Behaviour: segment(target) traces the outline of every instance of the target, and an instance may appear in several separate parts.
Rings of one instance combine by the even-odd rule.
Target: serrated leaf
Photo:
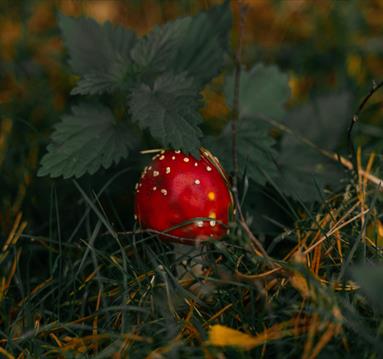
[[[55,126],[55,130],[51,137],[52,142],[47,147],[48,153],[41,159],[41,167],[38,173],[39,176],[49,175],[53,177],[63,176],[65,178],[74,177],[78,178],[86,173],[93,174],[102,167],[106,169],[128,155],[131,137],[126,123],[122,122],[116,122],[112,113],[109,109],[100,105],[83,104],[72,108],[72,114],[64,116],[61,122]]]
[[[208,82],[221,71],[224,61],[224,56],[229,46],[229,36],[231,29],[232,21],[229,1],[225,1],[222,5],[213,7],[206,12],[202,12],[192,18],[175,58],[172,64],[172,68],[178,72],[187,71],[189,76],[193,77],[198,84],[202,86]]]
[[[184,37],[191,21],[191,17],[185,17],[187,18],[178,19],[172,22],[166,23],[165,25],[156,27],[147,35],[140,40],[131,51],[131,56],[140,69],[140,72],[146,77],[158,74],[165,71],[171,64],[177,52],[177,48]]]
[[[201,12],[195,16],[178,19],[156,28],[138,42],[132,51],[132,57],[143,75],[145,80],[151,79],[169,69],[177,73],[182,73],[187,72],[189,76],[193,78],[196,84],[203,85],[209,81],[218,74],[222,67],[224,54],[228,47],[228,36],[231,29],[231,16],[229,2],[225,1],[223,5],[213,7],[206,12]]]
[[[241,73],[239,95],[240,108],[239,110],[241,118],[246,117],[256,118],[259,114],[277,120],[281,119],[285,112],[284,106],[290,96],[290,92],[287,75],[283,73],[275,66],[265,66],[262,64],[258,64],[249,71],[242,70]],[[233,105],[234,83],[234,75],[230,75],[225,82],[225,95],[229,106]]]
[[[69,51],[70,59],[70,64],[74,72],[84,77],[72,92],[80,94],[94,94],[103,91],[109,91],[120,83],[127,74],[132,61],[130,52],[136,41],[136,37],[135,33],[119,26],[113,25],[109,22],[100,25],[95,20],[88,18],[74,18],[61,15],[59,21],[60,28],[63,35],[65,44]]]
[[[336,188],[343,173],[340,165],[322,155],[318,151],[303,144],[301,140],[295,136],[286,133],[281,142],[281,148],[278,160],[281,175],[277,182],[281,190],[288,196],[307,202],[320,200],[325,186],[329,185]],[[292,111],[287,117],[285,122],[287,126],[293,130],[295,134],[309,140],[321,148],[331,150],[337,147],[341,139],[345,134],[350,114],[349,97],[346,93],[316,98],[310,103]]]
[[[239,169],[242,174],[246,171],[249,177],[259,184],[262,185],[266,183],[268,177],[273,178],[277,177],[277,169],[275,160],[277,153],[274,147],[275,142],[268,132],[268,126],[263,122],[255,120],[260,114],[267,117],[278,118],[282,116],[284,112],[283,107],[289,96],[288,80],[286,75],[282,73],[274,66],[267,67],[263,65],[256,65],[251,71],[242,71],[239,96],[240,110],[240,119],[237,126],[237,150]],[[218,138],[211,138],[207,139],[207,146],[211,146],[213,150],[220,154],[227,169],[232,169],[232,154],[231,123],[229,123]],[[234,85],[234,75],[230,75],[225,83],[225,95],[227,101],[230,107],[233,101]]]
[[[183,74],[175,75],[168,73],[158,77],[152,87],[143,84],[133,91],[129,99],[130,111],[133,121],[138,123],[142,129],[149,129],[152,136],[160,142],[165,147],[169,146],[198,156],[200,144],[199,138],[203,135],[197,124],[203,122],[198,110],[201,104],[200,97],[196,88],[192,80]]]
[[[81,79],[78,82],[75,88],[71,90],[71,95],[98,95],[104,93],[108,93],[112,92],[117,89],[120,84],[121,80],[121,65],[114,64],[116,65],[111,67],[111,68],[108,72],[102,73],[95,72],[83,75]]]
[[[116,59],[121,59],[128,62],[131,61],[130,52],[136,40],[136,36],[134,32],[119,26],[107,22],[101,25],[94,20],[89,18],[75,18],[61,15],[59,21],[60,29],[61,29],[65,44],[69,51],[70,57],[70,63],[74,71],[79,74],[86,74],[90,72],[101,71],[107,71],[111,63]]]
[[[240,173],[242,174],[246,171],[247,175],[257,183],[261,185],[265,184],[268,177],[274,178],[277,174],[276,159],[277,153],[274,147],[275,141],[269,134],[267,129],[261,124],[250,118],[245,118],[238,122],[237,137],[237,154]],[[206,147],[211,149],[221,159],[226,170],[233,170],[232,161],[232,154],[231,121],[227,125],[219,137],[210,137],[205,140]]]

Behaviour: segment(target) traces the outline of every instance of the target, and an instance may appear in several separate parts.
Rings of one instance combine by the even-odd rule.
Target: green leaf
[[[55,126],[55,130],[51,137],[52,141],[47,147],[48,153],[41,159],[41,167],[38,173],[39,176],[49,175],[53,177],[63,176],[65,178],[74,177],[78,178],[86,173],[93,174],[102,167],[106,169],[123,158],[127,157],[131,138],[127,124],[123,122],[116,122],[111,111],[106,107],[99,105],[82,104],[72,108],[72,114],[64,116],[61,122]]]
[[[220,72],[224,63],[224,56],[229,46],[229,36],[231,29],[232,21],[229,1],[225,1],[222,5],[213,7],[206,12],[202,12],[192,18],[172,65],[173,70],[179,72],[187,71],[189,76],[195,79],[196,83],[201,86],[207,83]]]
[[[276,162],[277,153],[274,147],[275,143],[274,139],[269,135],[269,127],[263,122],[257,121],[257,117],[261,114],[268,117],[279,118],[283,115],[284,111],[283,107],[289,96],[288,80],[286,75],[282,73],[274,66],[266,67],[262,65],[256,65],[251,71],[242,71],[241,75],[240,96],[240,121],[238,122],[237,139],[237,149],[239,168],[241,174],[245,173],[258,184],[263,185],[267,182],[268,177],[275,178],[278,173]],[[221,135],[216,138],[208,138],[206,142],[214,151],[220,155],[226,168],[232,170],[232,156],[231,121],[225,128]],[[234,75],[230,75],[225,84],[225,93],[228,104],[232,105],[233,101],[234,85]]]
[[[122,68],[121,64],[111,64],[109,71],[102,73],[95,72],[86,74],[79,80],[75,88],[71,92],[72,95],[98,95],[104,93],[110,93],[114,91],[122,85],[122,80],[123,74],[125,70]]]
[[[279,155],[277,159],[279,171],[279,176],[275,181],[279,188],[285,195],[304,202],[320,201],[325,195],[324,190],[327,185],[337,188],[339,185],[339,181],[343,173],[341,166],[334,161],[328,159],[315,150],[303,144],[294,146],[282,146]]]
[[[383,265],[381,264],[355,266],[351,271],[352,275],[356,282],[360,285],[362,290],[367,296],[369,300],[373,305],[376,310],[383,314],[383,304],[382,300],[383,294]]]
[[[152,136],[160,142],[165,147],[170,146],[198,156],[200,144],[201,131],[197,125],[202,122],[201,116],[198,110],[201,104],[201,100],[197,90],[192,80],[183,74],[175,75],[168,73],[158,77],[152,87],[143,84],[133,91],[129,98],[130,111],[133,121],[138,123],[142,129],[149,129]]]
[[[228,47],[228,38],[231,28],[231,15],[229,2],[225,1],[223,5],[213,7],[206,12],[201,12],[195,16],[178,19],[156,28],[138,42],[132,51],[132,57],[143,75],[145,80],[150,80],[169,69],[177,73],[182,73],[187,72],[189,77],[192,77],[197,85],[201,86],[205,84],[218,74],[221,69],[223,64],[224,54]]]
[[[76,94],[94,94],[103,91],[110,91],[121,83],[128,74],[129,66],[132,62],[130,52],[136,41],[136,37],[135,33],[124,28],[107,22],[102,25],[98,24],[95,20],[87,18],[74,18],[61,15],[59,19],[60,30],[61,29],[65,44],[69,51],[70,58],[69,62],[74,72],[83,77],[78,86],[72,92]]]
[[[327,186],[338,187],[343,173],[342,167],[336,162],[325,157],[316,150],[302,143],[298,136],[309,140],[320,148],[330,150],[334,150],[345,135],[350,115],[349,96],[345,93],[316,98],[310,103],[292,111],[286,118],[286,126],[293,130],[296,135],[285,134],[281,142],[281,148],[278,163],[281,175],[277,182],[281,190],[287,195],[306,202],[320,200],[324,194],[323,190]]]
[[[294,220],[290,212],[289,208],[284,202],[277,192],[272,190],[271,187],[260,186],[252,181],[250,181],[245,183],[245,188],[243,192],[245,193],[245,200],[242,210],[249,215],[247,215],[247,220],[251,226],[255,233],[270,234],[275,236],[281,233],[281,228],[288,228],[291,224],[291,220]]]
[[[278,174],[275,160],[277,153],[274,147],[275,141],[268,133],[269,130],[253,119],[245,118],[238,122],[237,137],[237,151],[239,170],[241,174],[245,173],[258,184],[264,185],[269,177],[273,178]],[[205,142],[207,148],[210,148],[222,161],[225,169],[229,171],[233,171],[232,160],[232,147],[231,122],[229,122],[219,137],[208,137]]]
[[[187,17],[170,22],[160,27],[156,27],[147,35],[138,41],[131,53],[132,58],[139,67],[141,72],[146,78],[160,74],[170,67],[181,41],[182,41],[191,22],[191,18]]]
[[[258,64],[249,71],[242,70],[240,81],[239,97],[240,107],[240,118],[247,117],[255,118],[261,115],[277,120],[281,119],[285,112],[284,106],[290,96],[290,92],[287,75],[282,73],[276,66],[265,66],[262,64]],[[234,86],[234,74],[227,78],[225,85],[225,94],[228,105],[232,106],[233,102]]]
[[[349,93],[340,93],[327,95],[315,98],[309,103],[291,111],[284,121],[286,125],[296,133],[304,137],[324,149],[333,150],[337,147],[342,140],[346,138],[346,132],[351,116],[351,101]],[[286,146],[291,144],[293,145],[298,141],[295,137],[290,135],[286,135],[283,140],[283,145]]]

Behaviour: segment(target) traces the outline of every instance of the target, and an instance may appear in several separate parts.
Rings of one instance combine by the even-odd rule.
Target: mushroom
[[[229,187],[229,182],[217,158],[205,149],[201,149],[200,160],[176,150],[162,151],[153,157],[152,163],[144,169],[140,180],[136,187],[135,206],[135,214],[138,222],[142,227],[168,233],[171,237],[161,236],[161,240],[181,243],[194,244],[210,238],[219,239],[226,233],[230,215],[233,207],[233,199]]]
[[[140,180],[136,186],[135,207],[135,217],[142,228],[165,232],[160,237],[161,241],[172,242],[175,246],[176,257],[185,256],[185,252],[192,252],[191,244],[198,248],[200,243],[209,239],[218,240],[226,234],[229,220],[233,210],[233,198],[229,188],[228,178],[218,160],[207,150],[202,147],[200,151],[201,157],[197,159],[191,155],[187,155],[178,150],[164,150],[154,156],[151,163],[144,170]]]

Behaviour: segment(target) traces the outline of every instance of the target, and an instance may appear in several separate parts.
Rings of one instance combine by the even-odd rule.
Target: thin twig
[[[354,167],[353,163],[342,156],[336,153],[322,149],[314,143],[308,139],[302,136],[283,124],[270,118],[268,118],[260,114],[257,114],[257,118],[258,118],[273,125],[275,127],[295,137],[303,143],[316,150],[324,156],[339,163],[344,167],[351,171]],[[379,191],[383,191],[383,180],[362,169],[359,169],[359,174],[371,183],[377,186]]]
[[[177,236],[169,233],[165,231],[161,231],[152,229],[140,229],[138,230],[126,231],[120,232],[116,232],[116,235],[120,237],[129,237],[133,235],[140,235],[144,234],[160,236],[169,240],[169,242],[175,241],[173,242],[183,244],[188,244],[192,243],[196,245],[200,243],[207,242],[210,240],[205,240],[203,239],[199,241],[197,241],[193,239],[182,237]],[[106,232],[101,235],[104,236],[110,236],[110,232]]]
[[[238,39],[238,43],[234,60],[235,65],[233,107],[232,113],[233,117],[231,122],[232,126],[231,128],[232,136],[232,154],[233,176],[232,190],[240,225],[250,239],[253,249],[256,254],[264,257],[270,259],[266,251],[259,240],[254,235],[248,225],[243,215],[238,195],[238,164],[237,141],[238,124],[240,115],[240,89],[241,67],[241,61],[243,37],[244,33],[245,18],[248,7],[241,0],[237,0],[237,4],[239,8]]]
[[[383,86],[383,81],[381,81],[378,85],[374,80],[373,83],[372,87],[369,92],[362,101],[359,106],[357,110],[354,114],[351,120],[350,125],[347,132],[347,140],[350,151],[352,158],[352,169],[356,175],[357,167],[357,161],[355,149],[354,144],[352,138],[352,131],[356,122],[358,122],[359,118],[359,117],[365,106],[369,100],[377,90]]]
[[[324,241],[327,239],[336,232],[338,231],[349,224],[355,221],[359,218],[366,214],[371,210],[368,209],[356,215],[350,219],[332,228],[324,235],[317,241],[306,250],[302,253],[305,255],[309,254],[313,250]]]
[[[232,154],[233,176],[233,184],[232,189],[235,195],[238,190],[238,164],[237,141],[237,129],[239,120],[240,94],[241,63],[242,46],[244,29],[245,18],[247,7],[240,0],[236,0],[239,8],[238,40],[238,43],[234,60],[235,66],[234,81],[234,85],[233,108],[232,112],[233,117],[231,122],[232,126],[231,130],[232,134]]]

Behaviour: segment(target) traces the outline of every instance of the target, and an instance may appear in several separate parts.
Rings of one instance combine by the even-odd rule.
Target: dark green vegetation
[[[21,14],[20,35],[12,52],[3,46],[0,143],[0,356],[30,358],[50,357],[83,358],[131,357],[135,358],[252,357],[288,358],[342,357],[375,358],[382,354],[383,228],[381,221],[380,154],[383,142],[379,91],[371,95],[349,140],[346,133],[360,102],[371,90],[376,73],[362,61],[365,57],[379,59],[381,53],[356,0],[317,8],[319,15],[307,8],[312,26],[310,36],[274,47],[246,43],[246,31],[259,23],[252,23],[252,7],[242,10],[243,18],[238,17],[237,4],[226,1],[221,5],[158,25],[144,36],[126,27],[108,22],[101,24],[90,18],[58,15],[49,30],[28,34],[34,5],[4,5],[10,12]],[[224,240],[206,244],[179,257],[171,244],[162,244],[154,234],[141,231],[133,221],[133,188],[148,157],[139,151],[156,148],[173,148],[197,155],[202,144],[220,158],[226,170],[234,176],[232,142],[234,136],[237,144],[238,174],[238,212]],[[229,335],[218,324],[253,336],[240,339]],[[63,52],[53,43],[59,32],[67,52]],[[370,42],[355,41],[356,35],[366,35]],[[350,150],[354,143],[363,145],[363,150]],[[283,9],[284,2],[274,1],[272,6]],[[47,11],[60,11],[58,3]],[[240,59],[237,47],[244,41]],[[213,334],[218,329],[219,341]]]

